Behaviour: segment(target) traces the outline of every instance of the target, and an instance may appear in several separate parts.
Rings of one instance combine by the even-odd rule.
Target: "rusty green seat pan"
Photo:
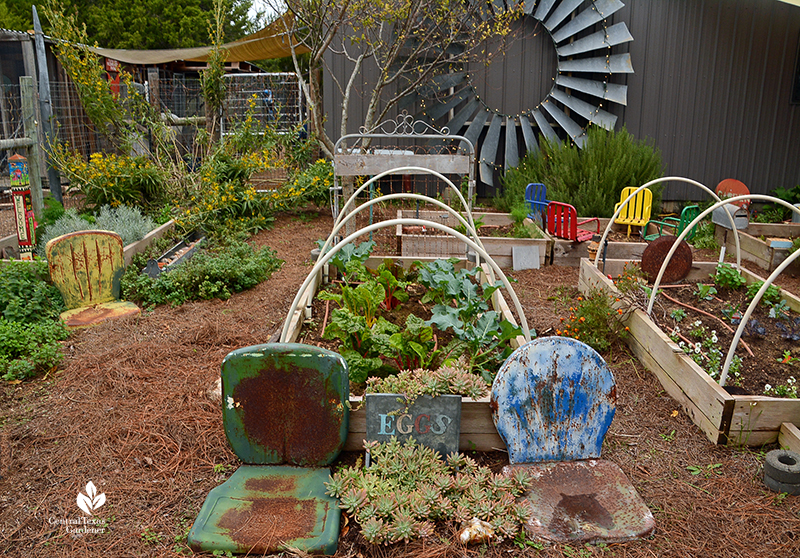
[[[189,534],[188,541],[192,550],[260,554],[276,552],[288,546],[312,553],[334,554],[337,547],[340,513],[336,500],[325,495],[324,483],[330,478],[328,466],[340,453],[347,435],[349,386],[347,366],[343,358],[336,353],[316,347],[299,344],[267,344],[240,349],[229,354],[222,363],[222,394],[223,424],[230,446],[244,463],[227,481],[210,492]]]

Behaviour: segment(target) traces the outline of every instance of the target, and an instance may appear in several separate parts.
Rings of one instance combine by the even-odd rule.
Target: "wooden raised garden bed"
[[[398,224],[396,233],[397,239],[397,252],[400,256],[407,257],[427,256],[432,257],[465,257],[466,246],[456,238],[444,235],[430,235],[408,232],[409,228]],[[539,254],[539,266],[549,264],[554,240],[530,221],[528,225],[541,238],[511,238],[488,236],[480,236],[480,240],[488,253],[501,268],[513,267],[513,247],[537,247]],[[432,211],[398,210],[397,218],[417,218],[431,221],[455,228],[460,224],[455,217],[444,211]],[[473,213],[473,219],[489,226],[505,226],[514,223],[508,213]]]
[[[174,220],[171,220],[151,231],[140,240],[123,247],[123,254],[125,265],[129,265],[134,255],[143,251],[148,248],[151,244],[162,237],[175,226]],[[0,248],[17,248],[17,236],[14,234],[0,239]],[[0,260],[1,262],[8,260]]]
[[[753,263],[770,272],[777,268],[788,256],[791,245],[791,239],[800,236],[800,223],[756,223],[750,222],[747,228],[738,230],[739,235],[742,259]],[[736,245],[733,231],[719,225],[715,225],[715,237],[718,244],[725,247],[728,253],[735,254]],[[789,268],[795,272],[800,271],[800,264],[794,263]]]
[[[731,395],[716,383],[693,361],[640,309],[630,312],[625,325],[631,328],[627,343],[639,360],[656,376],[667,393],[678,402],[697,425],[713,443],[758,446],[778,440],[789,445],[800,438],[790,424],[800,424],[800,400],[754,395]],[[607,260],[603,274],[588,259],[581,260],[578,288],[585,294],[593,288],[600,288],[610,292],[617,292],[614,284],[606,275],[619,276],[627,262],[623,260]],[[687,280],[706,280],[716,267],[714,262],[696,262]],[[783,290],[782,295],[794,312],[800,310],[800,299]],[[764,279],[742,269],[742,274],[749,283]]]
[[[555,239],[551,264],[572,267],[580,266],[581,259],[586,258],[594,259],[594,255],[590,251],[590,247],[597,244],[589,241],[583,242],[577,242],[561,239]],[[614,241],[609,238],[607,250],[604,255],[608,259],[619,259],[623,260],[640,259],[647,243],[643,241],[637,231],[632,231],[630,241]],[[598,242],[610,220],[609,218],[600,218],[600,231],[597,236]],[[627,226],[613,224],[611,231],[625,235],[627,231]],[[585,229],[594,231],[593,225],[584,225]],[[602,250],[600,254],[601,262],[604,256]]]
[[[461,428],[459,446],[461,450],[491,451],[505,448],[504,443],[496,431],[492,418],[488,397],[476,401],[468,398],[462,398],[461,419]],[[362,396],[350,396],[351,406],[349,433],[344,450],[358,451],[363,449],[363,444],[366,434],[366,414],[362,404]],[[293,316],[287,341],[296,342],[301,334],[306,305],[310,306],[312,300],[321,281],[321,275],[314,282]],[[503,289],[497,289],[492,298],[493,307],[512,323],[516,323],[503,294]],[[430,261],[437,258],[411,257],[407,258],[392,258],[408,268],[415,260]],[[366,266],[374,269],[387,258],[373,256],[366,261]],[[456,264],[456,268],[471,267],[473,263],[462,260]],[[510,342],[515,348],[524,342],[524,338],[520,336]],[[483,264],[484,273],[488,269],[487,264]]]

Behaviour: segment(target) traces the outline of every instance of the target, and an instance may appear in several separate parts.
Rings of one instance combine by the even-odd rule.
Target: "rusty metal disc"
[[[650,282],[654,281],[669,251],[678,237],[667,235],[652,241],[643,252],[640,266]],[[683,239],[666,267],[662,280],[665,284],[674,283],[685,278],[691,270],[692,264],[692,251],[687,242]]]

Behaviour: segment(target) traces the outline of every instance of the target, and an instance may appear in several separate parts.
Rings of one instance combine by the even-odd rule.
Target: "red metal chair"
[[[576,209],[572,205],[554,201],[548,203],[547,218],[547,226],[549,234],[559,238],[581,242],[591,239],[594,234],[598,234],[600,225],[598,217],[578,221]],[[578,228],[580,225],[584,225],[595,221],[596,227],[596,232]]]

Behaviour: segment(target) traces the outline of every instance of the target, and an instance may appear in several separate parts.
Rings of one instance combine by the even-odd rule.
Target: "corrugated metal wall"
[[[619,116],[617,129],[624,125],[637,138],[650,138],[662,152],[666,174],[692,178],[713,188],[723,178],[736,178],[747,184],[754,193],[767,193],[778,186],[788,188],[800,184],[800,104],[792,104],[792,87],[797,76],[798,50],[800,46],[800,8],[775,0],[627,0],[625,7],[610,18],[609,24],[625,21],[635,40],[628,46],[635,74],[611,77],[613,82],[628,84],[628,106],[609,104],[602,107]],[[341,102],[330,77],[326,75],[325,98],[329,134],[337,139]],[[664,189],[664,200],[705,199],[697,189],[675,183]],[[507,71],[500,94],[516,93],[527,78],[524,72]],[[356,130],[366,107],[360,94],[350,99],[351,131]],[[346,62],[340,57],[328,56],[337,77],[344,79]],[[527,38],[532,48],[547,49],[537,42],[548,39],[546,35]],[[550,84],[553,78],[542,70],[541,79]]]
[[[800,105],[790,103],[796,68],[800,35],[800,8],[774,0],[629,0],[625,8],[615,15],[615,21],[626,21],[635,40],[630,47],[635,74],[628,77],[628,107],[613,110],[634,136],[653,138],[662,152],[667,173],[691,178],[712,187],[725,178],[737,178],[749,186],[752,192],[766,193],[779,186],[788,188],[800,184]],[[693,187],[672,185],[665,191],[665,199],[699,199]]]

